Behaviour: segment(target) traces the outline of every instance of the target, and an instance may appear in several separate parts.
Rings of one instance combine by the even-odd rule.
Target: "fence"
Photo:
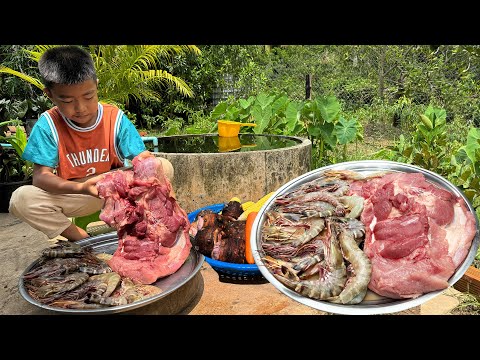
[[[460,46],[396,45],[340,45],[310,46],[283,46],[267,65],[275,70],[270,73],[263,90],[270,91],[284,91],[293,99],[315,98],[320,96],[333,95],[338,98],[344,111],[353,112],[380,104],[389,107],[390,111],[388,118],[397,124],[417,108],[425,107],[431,104],[446,109],[448,119],[458,118],[478,124],[480,120],[480,109],[477,98],[479,88],[477,82],[480,78],[480,60],[475,47]],[[246,92],[235,88],[236,76],[225,77],[226,86],[218,89],[214,96],[215,104],[231,95],[237,98],[246,96]]]

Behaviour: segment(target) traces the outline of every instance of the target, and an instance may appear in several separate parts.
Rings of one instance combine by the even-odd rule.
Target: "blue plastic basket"
[[[248,281],[264,279],[256,264],[239,264],[219,261],[206,256],[205,257],[206,262],[219,274],[220,279],[239,281]],[[194,222],[199,212],[203,210],[210,210],[217,213],[223,210],[225,204],[219,203],[200,208],[188,214],[188,218],[190,223]]]

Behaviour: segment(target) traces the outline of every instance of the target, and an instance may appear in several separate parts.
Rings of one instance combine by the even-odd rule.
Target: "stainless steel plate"
[[[200,269],[204,261],[204,256],[196,251],[192,248],[189,255],[183,265],[174,273],[166,277],[157,280],[153,285],[163,289],[161,293],[133,303],[125,305],[95,309],[65,309],[40,303],[32,298],[25,289],[23,279],[24,275],[38,264],[40,258],[31,264],[21,275],[19,281],[19,287],[21,295],[30,303],[44,309],[65,313],[100,314],[118,313],[132,310],[160,300],[186,284]],[[104,253],[113,254],[117,248],[118,244],[118,239],[116,231],[110,233],[104,234],[78,241],[77,243],[83,247],[91,246],[95,253]]]
[[[403,311],[418,306],[440,294],[443,290],[426,293],[418,298],[399,300],[381,297],[370,291],[361,303],[353,305],[336,304],[325,301],[311,299],[289,289],[276,279],[265,266],[261,258],[262,249],[261,244],[261,234],[266,212],[274,205],[274,199],[296,188],[305,183],[322,176],[326,170],[350,170],[365,174],[381,171],[422,173],[428,181],[451,192],[464,199],[468,209],[475,217],[477,230],[470,249],[465,259],[448,281],[451,286],[460,279],[474,260],[479,244],[479,238],[478,219],[474,209],[463,193],[454,185],[436,173],[411,165],[396,162],[380,160],[365,160],[340,163],[317,169],[304,174],[288,182],[278,189],[259,211],[252,227],[251,245],[255,261],[264,277],[280,291],[294,300],[316,309],[332,313],[343,314],[382,314]]]

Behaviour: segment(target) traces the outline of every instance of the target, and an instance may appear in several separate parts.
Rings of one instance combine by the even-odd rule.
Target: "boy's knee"
[[[16,216],[20,215],[19,214],[20,209],[24,207],[28,202],[30,198],[29,196],[28,196],[31,185],[27,185],[17,188],[12,194],[9,203],[9,212]]]

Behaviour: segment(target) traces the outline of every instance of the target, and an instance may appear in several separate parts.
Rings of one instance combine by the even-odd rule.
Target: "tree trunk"
[[[382,101],[384,97],[384,79],[385,81],[384,74],[385,63],[386,53],[386,48],[387,47],[383,46],[381,48],[381,52],[379,60],[378,69],[378,96],[379,96]]]
[[[307,74],[306,77],[306,86],[305,84],[306,94],[305,99],[307,100],[311,100],[311,80],[312,76],[311,74]]]

